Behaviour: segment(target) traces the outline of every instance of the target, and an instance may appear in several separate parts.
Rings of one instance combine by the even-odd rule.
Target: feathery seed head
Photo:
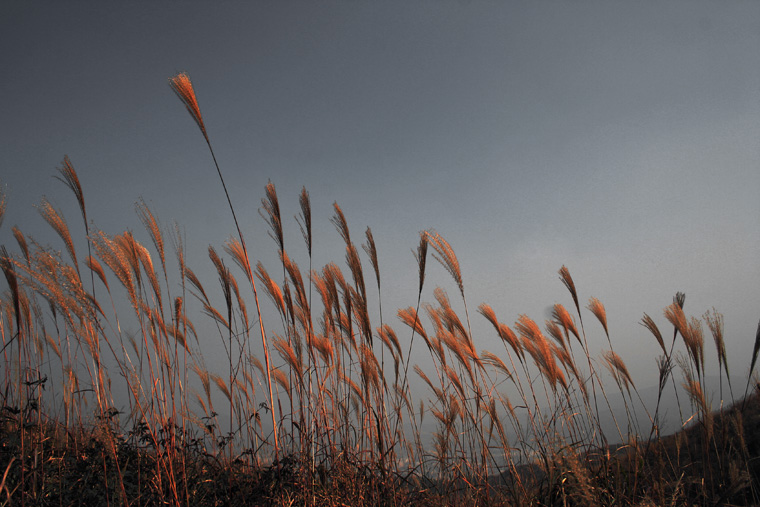
[[[280,288],[276,282],[274,282],[261,262],[258,262],[256,274],[259,280],[261,280],[265,287],[266,293],[275,305],[282,316],[285,317],[285,305],[282,292]]]
[[[264,212],[259,209],[259,214],[264,218],[270,228],[269,235],[276,243],[280,251],[284,251],[284,237],[279,202],[274,185],[270,180],[265,188],[266,198],[261,200],[262,205]]]
[[[68,156],[66,154],[62,163],[62,167],[58,168],[61,177],[55,177],[69,187],[75,195],[86,226],[87,228],[87,219],[83,193],[79,179]]]
[[[582,347],[582,343],[576,326],[570,314],[562,304],[558,303],[554,305],[552,312],[552,317],[565,329],[565,333],[572,332]]]
[[[682,305],[679,304],[678,301],[674,301],[674,303],[670,305],[664,310],[664,314],[667,319],[683,337],[685,341],[689,341],[688,333],[689,335],[687,322]]]
[[[605,361],[609,370],[615,379],[626,388],[627,391],[630,395],[630,386],[634,385],[631,376],[622,358],[613,351],[605,351],[604,355]]]
[[[328,336],[320,335],[316,335],[314,338],[314,346],[321,357],[323,361],[326,365],[330,365],[332,361],[333,351],[333,346],[331,341]]]
[[[413,307],[409,307],[405,309],[399,309],[397,313],[399,319],[412,329],[415,333],[420,335],[426,342],[428,341],[427,334],[424,329],[417,313]]]
[[[434,231],[428,231],[426,234],[431,245],[436,252],[433,256],[451,275],[456,282],[462,296],[464,298],[463,282],[459,262],[451,246],[444,238]]]
[[[379,266],[378,259],[377,250],[373,235],[371,230],[368,226],[365,233],[367,242],[363,246],[364,251],[366,252],[369,257],[376,275],[378,290],[380,290],[380,283]]]
[[[343,239],[347,246],[351,244],[350,233],[345,216],[337,202],[333,203],[335,214],[331,219],[331,221],[334,225]]]
[[[206,130],[198,104],[192,83],[187,73],[182,72],[169,79],[169,85],[186,107],[189,112],[200,129],[204,137],[208,142],[208,138]]]
[[[418,294],[421,294],[424,285],[427,251],[429,242],[427,233],[424,231],[420,233],[420,242],[418,246],[417,251],[414,255],[418,264],[419,274],[419,290]]]
[[[232,257],[234,261],[243,271],[249,278],[252,274],[248,255],[244,245],[240,242],[239,238],[231,237],[225,242],[224,250]]]
[[[288,340],[281,337],[275,334],[272,343],[274,347],[280,354],[283,359],[288,365],[290,368],[296,372],[299,378],[303,375],[303,366],[301,360],[296,353]]]
[[[482,303],[478,308],[478,312],[482,314],[498,331],[498,322],[494,311],[491,306],[485,303]]]
[[[289,397],[291,396],[290,387],[290,383],[287,375],[279,368],[272,368],[271,371],[272,376],[277,383],[282,387],[285,392]]]
[[[378,333],[385,336],[384,342],[385,342],[387,347],[393,352],[394,348],[400,356],[402,352],[401,348],[400,343],[396,334],[392,327],[387,324],[383,324],[382,328],[378,328]]]
[[[699,372],[700,367],[703,373],[705,368],[704,361],[704,340],[701,322],[702,321],[692,316],[689,327],[692,344],[693,354]]]
[[[92,256],[88,256],[85,262],[88,268],[98,275],[100,279],[106,287],[107,291],[111,292],[110,291],[104,271],[102,267],[98,261]]]
[[[312,225],[310,199],[309,195],[304,186],[299,197],[299,202],[301,210],[301,216],[296,218],[302,234],[307,245],[308,253],[310,257],[312,253]]]
[[[564,350],[568,349],[566,343],[564,334],[561,327],[556,321],[552,320],[545,320],[545,328],[547,332],[559,345]]]
[[[26,240],[21,230],[20,231],[15,225],[12,229],[13,234],[22,251],[27,262],[28,265],[30,261],[30,255],[28,245]]]
[[[508,326],[498,321],[494,311],[489,305],[483,303],[478,307],[478,311],[493,325],[502,340],[508,344],[515,352],[520,360],[522,361],[523,352],[519,340]]]
[[[643,318],[641,324],[649,330],[653,334],[664,353],[667,354],[667,350],[665,346],[663,338],[660,331],[654,321],[649,315],[645,313]]]
[[[521,345],[520,341],[510,327],[500,322],[498,330],[500,336],[502,340],[509,344],[514,351],[517,355],[519,360],[523,362],[524,356],[524,352]]]
[[[66,222],[64,218],[50,203],[47,199],[43,197],[42,201],[38,208],[41,215],[62,239],[77,271],[79,268],[76,254],[73,242]]]
[[[678,291],[680,292],[677,292],[673,299],[674,304],[676,304],[682,309],[683,309],[685,302],[685,293]]]
[[[154,245],[159,254],[159,257],[164,270],[166,270],[166,266],[164,242],[158,221],[150,210],[142,198],[135,206],[139,217],[141,221],[150,235]]]
[[[539,341],[543,339],[543,336],[537,324],[526,315],[522,314],[519,318],[515,325],[518,331],[523,336],[533,341]]]
[[[578,298],[575,286],[572,278],[567,267],[563,265],[559,271],[560,278],[563,283],[570,292],[577,310],[580,314]]]
[[[512,378],[512,374],[509,370],[504,361],[494,354],[484,350],[481,354],[481,361],[486,364],[487,364],[504,373],[508,378]]]
[[[231,401],[231,393],[228,387],[225,383],[223,379],[217,375],[213,374],[210,374],[211,380],[216,384],[220,391],[224,394],[227,399]]]
[[[709,311],[705,313],[704,318],[710,328],[716,347],[719,363],[719,368],[722,366],[726,368],[728,374],[728,368],[725,344],[723,336],[723,315],[719,313],[713,308],[711,316]]]
[[[606,311],[602,303],[596,298],[592,297],[589,301],[588,309],[595,315],[602,325],[605,331],[605,334],[609,337],[607,322]]]
[[[703,336],[700,322],[694,319],[689,323],[678,300],[675,300],[673,304],[669,305],[664,312],[666,317],[681,335],[683,339],[690,357],[697,368],[698,376],[704,369],[703,344]]]

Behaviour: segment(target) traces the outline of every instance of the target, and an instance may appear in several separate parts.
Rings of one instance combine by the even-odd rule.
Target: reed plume
[[[397,314],[399,319],[413,330],[413,334],[419,334],[426,342],[429,342],[425,329],[419,319],[417,311],[412,306],[405,309],[399,309]]]
[[[306,244],[309,257],[312,255],[312,221],[310,199],[305,187],[303,187],[299,199],[299,204],[301,209],[301,213],[299,217],[297,217],[297,221]]]
[[[707,402],[707,400],[700,383],[691,379],[688,379],[683,385],[692,401],[693,405],[697,406],[701,416],[701,421],[706,431],[705,438],[708,442],[712,437],[712,432],[713,428],[712,419],[712,414]]]
[[[368,226],[365,233],[366,237],[366,242],[363,246],[364,250],[367,254],[373,267],[376,277],[377,286],[379,292],[381,287],[380,280],[379,266],[378,259],[377,250],[373,235],[371,230]]]
[[[512,379],[512,373],[503,360],[496,355],[487,351],[482,351],[480,358],[483,363],[489,365],[505,374],[507,378]]]
[[[607,325],[607,320],[606,311],[602,303],[596,298],[592,297],[589,301],[587,308],[594,314],[602,325],[609,342],[609,333]]]
[[[562,350],[567,350],[567,344],[565,340],[565,336],[561,327],[556,321],[552,320],[545,320],[545,328],[547,332],[555,341]]]
[[[605,362],[610,372],[618,384],[624,386],[630,397],[630,387],[634,384],[630,374],[622,358],[613,351],[605,351],[604,356]]]
[[[92,272],[96,274],[101,281],[110,293],[110,289],[104,271],[100,263],[92,256],[88,256],[85,262],[87,266]]]
[[[563,265],[559,271],[560,279],[565,286],[571,294],[572,298],[577,310],[580,316],[580,309],[576,290],[574,282],[571,276],[567,267]]]
[[[274,240],[277,245],[280,252],[284,252],[284,237],[279,202],[274,185],[270,180],[265,187],[266,198],[261,200],[263,211],[259,210],[259,213],[270,228],[268,232],[269,236]]]
[[[425,341],[429,349],[431,349],[431,344],[420,322],[418,313],[420,308],[422,292],[424,286],[426,267],[427,253],[429,242],[428,232],[423,230],[420,234],[420,241],[416,250],[413,254],[418,265],[418,291],[416,308],[399,309],[398,313],[398,317],[412,329],[411,337],[404,367],[404,376],[400,390],[403,396],[406,397],[408,375],[408,371],[411,360],[415,334],[420,334]]]
[[[93,246],[97,254],[100,258],[111,270],[126,289],[133,307],[138,312],[137,292],[130,265],[123,251],[119,246],[116,241],[101,231],[96,231],[92,241]]]
[[[18,244],[28,265],[30,264],[30,257],[29,248],[26,240],[22,232],[15,225],[12,229],[12,232]]]
[[[464,294],[463,283],[460,266],[457,258],[452,248],[448,242],[435,231],[429,231],[427,234],[428,241],[436,252],[433,256],[450,274],[455,281],[463,298]]]
[[[194,295],[200,300],[207,303],[210,301],[200,281],[197,276],[192,269],[188,268],[186,270],[186,276],[191,285],[196,289],[198,293]]]
[[[50,203],[46,198],[44,198],[38,208],[41,215],[55,231],[63,241],[67,251],[71,258],[74,266],[79,272],[77,257],[73,241],[70,234],[68,226],[64,218]]]
[[[86,227],[88,223],[83,192],[78,176],[68,156],[66,155],[63,160],[62,167],[58,168],[60,175],[55,177],[67,186],[74,194],[78,204]]]
[[[200,111],[192,83],[187,73],[180,73],[169,80],[170,86],[186,107],[188,111],[200,129],[206,141],[219,177],[235,224],[242,249],[242,258],[244,258],[244,270],[251,285],[255,301],[266,365],[268,389],[274,436],[274,446],[276,458],[279,452],[278,427],[275,414],[272,387],[271,369],[268,345],[259,303],[255,280],[252,270],[245,241],[223,177],[208,136]]]
[[[159,258],[164,272],[166,272],[166,261],[164,241],[160,226],[157,220],[145,202],[141,198],[135,206],[138,216],[149,234],[156,250],[159,254]]]
[[[704,314],[704,318],[707,323],[713,337],[716,348],[719,365],[719,371],[721,367],[725,369],[728,380],[730,385],[730,374],[727,359],[726,349],[723,334],[723,315],[719,313],[713,308],[712,315],[709,311]]]
[[[668,352],[667,350],[661,333],[659,329],[654,321],[649,315],[645,313],[640,324],[649,330],[653,335],[657,341],[663,352],[666,356]]]
[[[549,344],[537,324],[524,313],[515,324],[515,327],[522,336],[523,347],[531,356],[539,369],[552,387],[552,389],[556,389],[557,382],[564,378],[557,366]]]
[[[557,303],[553,306],[552,313],[552,318],[556,320],[564,328],[566,335],[570,332],[574,335],[579,344],[583,347],[580,336],[574,321],[568,311],[562,304]]]
[[[688,323],[682,307],[675,302],[670,305],[664,310],[664,314],[667,319],[674,327],[677,332],[681,334],[685,341],[690,340],[687,336],[689,333]]]
[[[183,72],[176,75],[169,80],[170,87],[184,104],[191,116],[200,129],[204,137],[208,141],[208,137],[201,113],[198,104],[192,83],[188,74]]]
[[[524,353],[520,341],[511,329],[506,325],[497,320],[494,310],[487,304],[484,303],[479,306],[478,310],[492,325],[496,330],[501,340],[506,344],[508,344],[518,357],[519,361],[522,362],[524,358]]]
[[[256,274],[259,279],[264,285],[266,293],[274,304],[283,319],[286,317],[286,313],[285,304],[282,291],[279,286],[269,275],[269,274],[261,262],[258,262]]]
[[[682,308],[676,301],[665,309],[665,315],[677,331],[682,337],[688,353],[696,369],[698,375],[701,380],[704,370],[703,336],[700,321],[693,319],[689,323]]]
[[[332,218],[331,216],[331,221],[335,226],[346,245],[351,245],[350,233],[344,213],[336,201],[333,205],[335,214]]]
[[[272,343],[274,348],[278,351],[283,359],[291,369],[295,370],[298,380],[303,376],[303,366],[302,362],[287,339],[280,337],[275,334],[275,338]]]
[[[220,391],[224,394],[228,401],[232,402],[232,396],[230,390],[221,377],[211,373],[210,377],[212,381],[216,384]]]
[[[384,323],[381,327],[377,328],[377,332],[386,346],[391,352],[397,363],[402,353],[400,343],[396,334],[392,327]]]

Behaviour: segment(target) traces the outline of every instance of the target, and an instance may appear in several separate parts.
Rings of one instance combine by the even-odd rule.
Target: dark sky
[[[276,250],[257,211],[268,179],[277,186],[287,231],[286,248],[302,266],[308,263],[295,219],[302,185],[311,193],[315,225],[315,266],[344,261],[340,239],[329,221],[334,200],[343,207],[357,242],[369,225],[379,246],[386,322],[398,308],[416,303],[416,265],[411,254],[421,230],[434,228],[450,241],[460,260],[471,315],[480,302],[491,303],[500,319],[511,324],[524,312],[542,323],[549,304],[572,304],[556,273],[564,263],[571,271],[583,301],[594,295],[606,304],[613,344],[643,386],[655,384],[655,342],[637,322],[646,311],[665,327],[662,311],[677,290],[687,292],[687,314],[699,316],[714,306],[726,315],[726,340],[734,368],[745,372],[760,311],[760,2],[553,2],[419,1],[3,2],[0,6],[0,179],[9,202],[0,240],[12,247],[11,226],[60,248],[33,206],[44,195],[65,212],[73,230],[80,226],[72,195],[51,176],[68,153],[83,183],[89,214],[96,225],[112,235],[131,228],[147,244],[133,205],[142,196],[167,228],[176,219],[186,231],[191,265],[212,285],[215,279],[204,251],[210,243],[220,248],[234,230],[222,190],[200,133],[166,82],[179,70],[191,74],[210,137],[255,256],[276,270]],[[456,288],[441,266],[430,263],[425,299],[432,300],[433,287],[440,284],[456,300]],[[479,316],[473,318],[478,348],[500,351],[494,335]],[[606,345],[600,326],[589,326],[591,344],[599,349]]]

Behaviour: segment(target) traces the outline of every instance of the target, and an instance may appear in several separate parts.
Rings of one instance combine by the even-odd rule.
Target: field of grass
[[[458,260],[448,241],[433,231],[422,232],[416,249],[418,298],[396,312],[397,320],[383,319],[383,292],[374,237],[368,227],[358,247],[337,204],[332,220],[345,246],[345,259],[321,266],[298,267],[284,249],[282,216],[274,184],[267,184],[261,210],[281,262],[268,268],[253,262],[228,195],[228,204],[238,234],[219,249],[209,247],[208,255],[217,275],[213,289],[185,263],[183,238],[178,229],[165,231],[144,202],[136,208],[151,243],[143,245],[129,231],[113,236],[91,228],[79,179],[69,158],[65,158],[57,177],[75,195],[86,236],[74,239],[62,214],[44,198],[38,209],[57,236],[61,251],[39,244],[14,227],[15,247],[2,245],[0,261],[6,284],[0,302],[1,369],[0,456],[0,505],[755,505],[760,503],[760,412],[754,371],[760,347],[760,327],[747,365],[749,373],[731,376],[726,358],[722,316],[713,310],[698,317],[686,316],[684,294],[678,293],[660,317],[642,316],[660,369],[657,405],[646,407],[608,332],[605,306],[597,299],[581,302],[569,270],[562,265],[558,276],[573,305],[556,304],[543,326],[524,314],[507,326],[488,304],[469,307]],[[435,289],[432,304],[421,300],[430,258],[445,267],[458,289],[454,306],[445,290]],[[181,73],[169,82],[213,149],[189,78]],[[664,393],[685,393],[677,402],[683,430],[673,435],[660,434]],[[469,315],[487,321],[504,348],[497,353],[477,349]],[[310,195],[302,190],[298,218],[308,259],[313,258]],[[590,352],[585,327],[601,326],[610,349],[597,358]],[[223,348],[227,363],[222,371],[208,371],[203,351]],[[709,398],[704,380],[708,374],[720,377],[719,400]],[[705,337],[709,332],[719,360],[709,368],[705,363]],[[412,358],[412,344],[424,343],[430,357]],[[613,415],[615,434],[603,432],[602,421]],[[203,309],[198,315],[185,313],[189,299]],[[611,398],[623,399],[623,411],[612,411]],[[267,298],[277,313],[262,311],[262,298]],[[200,329],[215,328],[217,337],[208,338]],[[377,294],[378,308],[371,307],[369,293]],[[6,202],[0,195],[0,225]],[[223,172],[213,160],[223,187]]]

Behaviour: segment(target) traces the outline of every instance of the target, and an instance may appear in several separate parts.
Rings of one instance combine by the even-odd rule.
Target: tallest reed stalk
[[[275,461],[278,461],[279,446],[278,430],[273,400],[270,357],[255,281],[252,271],[246,244],[242,233],[225,183],[204,124],[190,78],[186,73],[180,73],[170,79],[170,86],[184,104],[203,134],[208,146],[229,205],[238,234],[243,252],[245,273],[252,287],[254,296],[264,352],[267,375],[267,382],[272,419],[275,451]]]

